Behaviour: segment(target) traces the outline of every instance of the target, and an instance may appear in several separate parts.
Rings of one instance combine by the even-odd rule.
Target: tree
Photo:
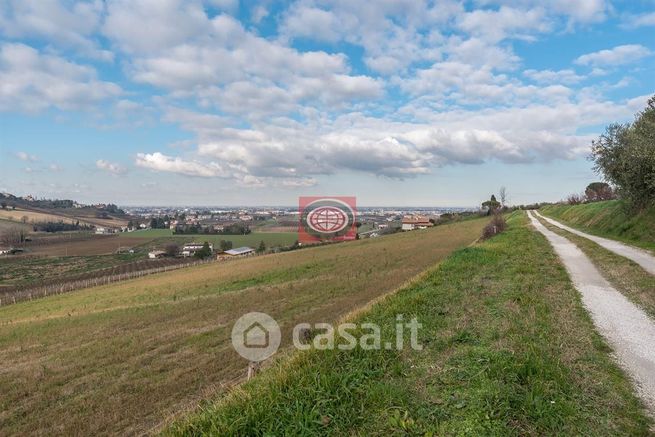
[[[610,200],[614,198],[614,192],[610,185],[604,182],[593,182],[588,185],[585,190],[585,196],[588,201],[593,202],[597,201]]]
[[[168,257],[169,256],[174,257],[178,255],[179,251],[179,246],[176,244],[171,243],[165,246],[165,251]]]
[[[1,202],[0,203],[0,207],[1,205],[2,209],[6,210],[7,208],[7,202],[3,201]]]
[[[497,200],[494,194],[492,194],[490,200],[486,201],[482,203],[482,207],[486,209],[487,211],[487,215],[491,215],[493,213],[499,208],[500,204]]]
[[[507,198],[506,188],[505,186],[501,186],[499,190],[500,202],[502,207],[505,207]]]
[[[592,148],[590,159],[594,161],[594,169],[617,188],[618,194],[629,202],[634,208],[639,209],[649,206],[655,202],[655,96],[651,97],[645,110],[638,114],[634,122],[630,124],[612,124],[607,127],[605,133],[592,143]]]
[[[203,247],[199,250],[195,252],[194,256],[197,258],[201,259],[205,259],[211,256],[212,252],[209,246],[209,242],[204,242]]]
[[[0,242],[4,245],[11,247],[22,243],[26,240],[27,236],[27,232],[23,229],[18,227],[12,227],[5,230],[0,236]]]
[[[23,223],[27,223],[29,218],[28,217],[27,215],[23,215],[21,218],[21,222]]]
[[[226,240],[220,240],[220,243],[219,243],[221,251],[224,251],[229,250],[233,248],[233,244],[232,241]]]
[[[266,245],[264,241],[262,240],[261,240],[259,245],[257,249],[258,254],[259,253],[262,253],[266,251]]]

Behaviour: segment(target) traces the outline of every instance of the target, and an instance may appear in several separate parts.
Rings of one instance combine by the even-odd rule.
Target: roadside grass
[[[610,349],[596,331],[564,269],[544,237],[532,230],[524,213],[514,213],[508,221],[509,230],[480,244],[455,252],[421,280],[397,292],[354,320],[380,324],[383,343],[393,340],[397,314],[403,314],[406,321],[415,316],[423,326],[418,335],[424,350],[322,351],[297,352],[289,359],[280,361],[222,399],[201,405],[196,413],[165,430],[166,435],[425,435],[649,435],[650,420],[646,417],[628,379],[610,357]]]
[[[231,383],[244,377],[247,364],[232,348],[230,338],[231,327],[237,318],[250,311],[262,311],[276,317],[288,339],[292,327],[301,322],[336,321],[344,315],[401,286],[404,282],[478,238],[486,220],[477,220],[413,232],[220,263],[212,263],[0,308],[0,435],[65,434],[143,434],[194,408],[204,399],[218,397]],[[283,350],[289,350],[289,341],[283,343]]]
[[[614,253],[585,238],[576,235],[552,225],[544,220],[539,219],[542,224],[552,231],[567,238],[579,247],[593,262],[604,277],[618,290],[634,303],[640,307],[651,317],[655,319],[655,278],[637,264],[628,259]]]
[[[619,240],[640,247],[651,250],[655,250],[655,207],[636,213],[630,213],[622,201],[614,200],[577,205],[548,205],[540,208],[539,212],[548,217],[553,218],[579,230],[603,237]]]

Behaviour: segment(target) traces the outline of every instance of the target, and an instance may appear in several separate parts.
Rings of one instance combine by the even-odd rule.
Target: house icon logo
[[[275,320],[267,314],[259,312],[252,312],[244,315],[237,320],[234,325],[232,331],[232,343],[234,348],[241,356],[250,361],[257,362],[267,359],[275,353],[279,347],[281,340],[281,334],[279,326]]]

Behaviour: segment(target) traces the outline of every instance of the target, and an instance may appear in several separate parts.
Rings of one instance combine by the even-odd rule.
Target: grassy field
[[[174,243],[180,245],[189,242],[202,242],[207,241],[217,246],[221,240],[232,241],[234,247],[246,246],[257,247],[263,240],[268,247],[281,246],[287,246],[291,245],[297,240],[298,236],[297,232],[255,232],[245,235],[173,235],[172,231],[164,229],[150,229],[125,234],[126,238],[152,238],[153,240],[147,247],[162,247],[167,244]]]
[[[204,405],[196,414],[167,430],[168,435],[407,435],[416,436],[451,435],[598,435],[649,435],[650,422],[625,375],[610,358],[608,346],[596,332],[565,271],[545,239],[530,228],[524,213],[515,213],[509,222],[509,230],[485,243],[457,251],[423,279],[388,298],[357,319],[381,325],[383,341],[393,340],[396,314],[404,314],[405,320],[416,316],[423,326],[418,335],[424,350],[338,351],[313,351],[297,353],[215,403]]]
[[[214,263],[0,308],[0,434],[142,434],[194,409],[201,400],[223,393],[229,383],[244,376],[247,363],[233,351],[229,337],[232,324],[241,314],[256,310],[271,314],[279,321],[287,339],[292,326],[299,322],[333,321],[402,285],[406,281],[477,238],[487,220],[478,220],[389,236],[222,263]]]
[[[622,240],[630,244],[634,244],[648,249],[655,250],[655,208],[632,214],[620,201],[606,201],[577,205],[551,205],[543,207],[539,210],[542,214],[563,222],[572,227],[601,236]]]

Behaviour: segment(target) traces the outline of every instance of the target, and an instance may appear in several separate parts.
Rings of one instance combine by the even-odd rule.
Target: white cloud
[[[570,69],[558,70],[559,71],[549,70],[540,70],[528,69],[523,72],[524,76],[538,83],[552,84],[553,83],[576,84],[584,80],[585,77],[577,74],[574,70]]]
[[[49,44],[56,43],[65,47],[74,49],[86,56],[106,61],[113,61],[113,52],[102,49],[94,39],[94,33],[99,26],[104,7],[102,1],[97,0],[85,2],[60,1],[52,0],[6,0],[0,4],[0,33],[10,38],[22,38],[39,39]]]
[[[36,49],[26,45],[6,43],[0,46],[0,110],[16,110],[34,112],[53,107],[65,110],[75,110],[87,107],[106,99],[120,95],[123,91],[117,85],[97,79],[95,70],[90,67],[73,63],[57,56],[39,53]]]
[[[121,175],[126,173],[127,169],[119,164],[110,162],[105,160],[96,160],[96,166],[97,168],[108,172],[114,175]]]
[[[173,157],[165,155],[159,152],[149,154],[147,153],[138,153],[136,159],[135,164],[140,167],[150,169],[156,171],[177,173],[189,176],[208,177],[227,177],[231,174],[224,168],[215,162],[203,163],[196,161],[191,161],[185,160],[179,157]]]
[[[546,18],[544,9],[538,7],[533,9],[523,10],[503,6],[496,10],[476,10],[466,13],[459,17],[458,27],[469,34],[481,37],[487,41],[492,42],[497,42],[509,37],[516,38],[530,38],[529,35],[535,32],[545,32],[551,28]]]
[[[180,44],[187,43],[198,37],[202,36],[209,31],[209,22],[201,3],[197,1],[175,0],[112,0],[107,3],[107,14],[102,29],[104,35],[116,43],[122,50],[132,53],[146,53],[162,50]]]
[[[34,162],[38,161],[38,157],[34,155],[29,154],[23,151],[15,152],[15,156],[20,160],[28,162]]]
[[[607,49],[583,55],[579,57],[574,62],[579,65],[585,65],[597,67],[602,66],[606,66],[610,67],[623,64],[631,63],[648,56],[652,53],[649,49],[641,45],[634,44],[625,45],[617,46],[611,49]]]
[[[644,13],[644,14],[628,16],[625,21],[625,25],[628,27],[636,28],[640,27],[644,27],[655,26],[655,12]]]

